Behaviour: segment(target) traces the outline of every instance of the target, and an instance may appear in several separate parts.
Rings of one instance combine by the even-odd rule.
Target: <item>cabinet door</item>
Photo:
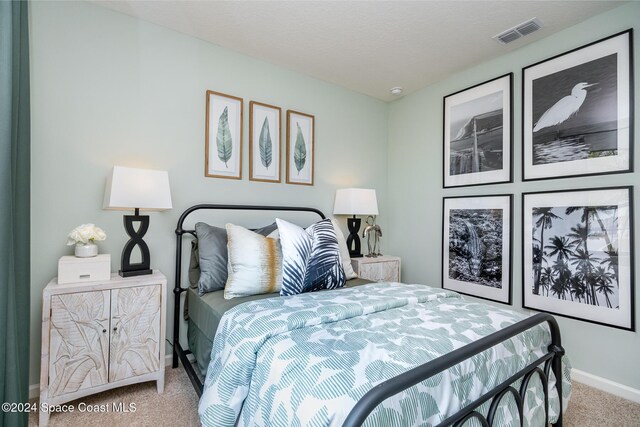
[[[108,365],[110,300],[108,291],[93,291],[88,292],[58,295],[52,295],[51,300],[51,316],[49,358],[49,396],[53,397],[104,384],[108,381],[107,369]]]
[[[165,344],[159,342],[160,332],[161,287],[157,285],[117,289],[111,290],[111,336],[109,378],[110,382],[116,381],[157,371],[160,366],[160,346]]]

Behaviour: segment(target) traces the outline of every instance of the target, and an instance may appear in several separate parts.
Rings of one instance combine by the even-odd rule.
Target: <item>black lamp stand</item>
[[[149,215],[139,215],[139,209],[136,207],[134,215],[124,215],[124,226],[126,231],[130,238],[123,249],[121,260],[121,269],[118,274],[123,277],[128,277],[142,275],[152,274],[150,267],[150,254],[149,249],[143,238],[147,231],[149,226]],[[138,263],[131,263],[131,258],[132,252],[136,245],[139,247],[142,260]],[[136,232],[133,222],[140,222],[138,230]]]
[[[358,234],[361,223],[361,219],[353,215],[353,217],[347,219],[347,223],[348,229],[350,233],[347,238],[346,241],[349,250],[349,254],[351,258],[355,258],[362,257],[361,248],[361,243]]]

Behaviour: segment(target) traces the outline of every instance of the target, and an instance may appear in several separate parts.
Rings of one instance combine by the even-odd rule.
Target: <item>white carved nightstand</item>
[[[354,270],[359,277],[378,282],[400,282],[401,274],[401,260],[399,257],[386,255],[375,257],[370,257],[352,258],[351,261]]]
[[[109,281],[58,284],[55,277],[43,290],[43,307],[40,400],[40,404],[57,405],[113,388],[145,381],[157,381],[158,394],[164,392],[166,304],[166,277],[156,269],[152,275],[123,278],[114,273]],[[49,413],[40,410],[39,426],[47,426],[49,418]]]

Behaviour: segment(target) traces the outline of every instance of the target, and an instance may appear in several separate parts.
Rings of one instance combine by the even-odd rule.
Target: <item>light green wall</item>
[[[640,17],[640,2],[625,5],[513,52],[461,72],[391,104],[389,112],[388,177],[387,220],[389,224],[389,252],[401,256],[403,263],[403,281],[425,283],[439,287],[441,279],[441,240],[442,196],[514,193],[513,287],[514,307],[520,307],[522,302],[521,275],[521,192],[635,184],[639,183],[639,173],[522,183],[521,155],[521,68],[634,26],[636,39],[634,57],[640,59],[640,50],[637,42]],[[442,98],[449,94],[509,72],[514,72],[514,183],[442,190]],[[559,317],[565,346],[575,368],[627,385],[640,390],[640,371],[637,365],[640,352],[640,339],[639,334]],[[635,197],[635,224],[640,224],[640,205]],[[636,171],[640,163],[640,150],[635,149]],[[640,67],[635,67],[636,88],[640,80]],[[640,292],[636,292],[636,319],[640,300]],[[639,109],[635,108],[635,124],[640,123]],[[636,271],[640,271],[639,257],[636,253]],[[635,100],[640,99],[636,89]]]
[[[113,165],[154,168],[169,171],[174,209],[160,213],[151,213],[151,226],[145,239],[151,248],[152,267],[161,269],[168,277],[172,289],[174,265],[174,231],[179,214],[189,206],[201,202],[300,205],[314,206],[331,215],[335,189],[348,186],[376,188],[381,212],[379,222],[385,228],[386,178],[387,104],[342,88],[241,55],[216,46],[88,3],[32,2],[30,7],[32,110],[32,225],[31,383],[38,383],[40,349],[41,291],[49,280],[56,275],[58,258],[71,252],[65,245],[67,232],[81,223],[94,222],[106,230],[109,239],[100,245],[101,252],[112,254],[112,269],[117,271],[121,251],[127,238],[122,225],[122,212],[103,211],[101,207],[106,176]],[[291,109],[316,115],[315,183],[313,187],[248,181],[248,124],[250,99],[276,105],[283,108],[283,132],[286,109]],[[209,89],[244,98],[244,118],[243,180],[237,181],[204,177],[204,146],[205,92]],[[171,337],[172,311],[169,305],[167,337]]]

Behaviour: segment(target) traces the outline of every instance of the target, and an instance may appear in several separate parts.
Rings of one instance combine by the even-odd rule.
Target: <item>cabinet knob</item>
[[[103,329],[102,332],[105,333],[106,333],[106,329]]]
[[[116,332],[118,328],[116,326],[115,328],[114,326],[113,331]]]

